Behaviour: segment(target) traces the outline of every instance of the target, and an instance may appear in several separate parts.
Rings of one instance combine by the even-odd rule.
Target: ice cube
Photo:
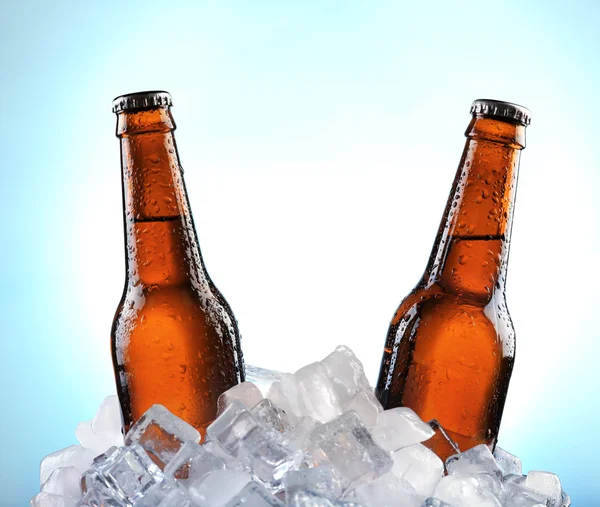
[[[125,445],[140,444],[161,470],[173,457],[177,453],[184,442],[189,441],[196,443],[200,441],[200,433],[190,425],[174,415],[162,405],[155,404],[143,414],[131,428],[125,438]]]
[[[453,507],[448,504],[438,499],[434,498],[430,498],[426,499],[422,506],[423,507]]]
[[[298,421],[294,427],[284,432],[283,435],[284,439],[290,443],[295,449],[305,449],[308,442],[308,438],[310,434],[318,425],[311,417],[304,417]]]
[[[283,478],[283,482],[285,490],[286,502],[291,503],[292,494],[297,491],[310,491],[318,493],[331,499],[341,496],[342,489],[340,480],[329,466],[324,465],[314,468],[305,468],[288,472]]]
[[[93,452],[81,446],[73,445],[48,455],[42,459],[40,466],[40,485],[47,481],[52,472],[58,468],[63,467],[75,467],[81,473],[85,472],[90,466],[95,456]]]
[[[433,497],[454,506],[457,505],[461,507],[501,507],[501,503],[488,489],[492,487],[493,479],[491,476],[484,474],[457,474],[455,475],[449,475],[441,479],[434,491]]]
[[[444,467],[443,463],[437,455],[421,444],[410,445],[392,453],[393,464],[392,473],[406,480],[414,488],[417,493],[423,497],[427,497],[431,496],[437,484],[441,479],[444,473]]]
[[[502,505],[505,507],[532,507],[541,504],[546,507],[546,497],[524,486],[524,480],[522,483],[512,482],[504,484],[502,499]]]
[[[308,365],[297,371],[294,375],[297,381],[306,411],[299,415],[311,417],[317,421],[323,423],[329,422],[342,414],[342,406],[334,388],[334,385],[323,364],[317,362]]]
[[[73,504],[82,497],[81,486],[81,473],[74,467],[70,466],[68,467],[62,467],[54,470],[45,483],[41,487],[41,492],[63,496],[68,504]]]
[[[363,365],[357,358],[351,349],[345,346],[338,346],[335,351],[328,355],[322,362],[323,366],[332,380],[337,394],[342,403],[348,402],[357,392],[362,391],[373,392],[371,388],[364,372]]]
[[[244,469],[245,467],[238,459],[226,453],[216,441],[208,439],[202,446],[207,452],[216,457],[222,460],[225,464],[226,468],[233,469]]]
[[[520,459],[516,456],[506,451],[498,446],[496,446],[493,455],[495,459],[503,474],[503,475],[514,474],[518,475],[522,475],[522,464]]]
[[[232,499],[225,505],[228,507],[282,507],[285,505],[272,495],[261,485],[255,482],[250,482]]]
[[[358,391],[346,406],[344,406],[345,411],[350,410],[354,410],[369,429],[375,426],[379,415],[383,410],[381,405],[373,393],[369,391]]]
[[[204,447],[192,442],[186,442],[166,466],[164,472],[166,477],[173,478],[184,484],[188,482],[201,478],[205,475],[215,470],[221,469],[225,469],[226,466],[223,460],[207,451]]]
[[[523,485],[543,495],[547,498],[549,506],[554,507],[560,506],[562,502],[562,489],[560,480],[555,474],[542,471],[530,471],[527,475]]]
[[[63,496],[50,493],[42,492],[34,496],[30,501],[30,507],[67,507],[71,505]]]
[[[265,397],[273,383],[279,381],[283,377],[284,373],[274,370],[266,369],[247,364],[245,365],[246,375],[246,380],[256,385],[262,394]]]
[[[120,405],[117,396],[112,395],[104,399],[97,412],[92,420],[79,423],[75,432],[77,438],[82,446],[88,448],[98,455],[104,452],[109,448],[113,446],[122,446],[124,442],[122,432],[122,417]]]
[[[181,490],[186,491],[180,485],[171,479],[166,477],[161,481],[156,483],[145,492],[144,496],[135,502],[135,507],[155,507],[167,498],[170,493]]]
[[[334,470],[342,479],[344,487],[375,479],[389,471],[393,464],[391,456],[376,444],[365,426],[354,411],[350,411],[330,422],[317,427],[311,434],[309,438],[309,451],[316,465],[330,464]]]
[[[464,452],[449,457],[446,461],[446,468],[449,474],[461,474],[486,473],[495,477],[500,481],[502,478],[502,472],[488,446],[484,444],[480,444]]]
[[[371,432],[376,443],[384,449],[391,452],[410,445],[420,443],[430,438],[434,435],[434,431],[427,423],[423,422],[413,410],[407,407],[400,407],[383,411],[378,414],[376,425],[372,428]]]
[[[184,489],[177,488],[170,491],[163,501],[157,507],[192,507],[195,505],[191,497]]]
[[[295,376],[290,374],[283,374],[280,380],[273,383],[270,388],[266,397],[272,401],[276,406],[285,411],[289,421],[293,426],[301,418],[307,415],[307,409],[297,380]]]
[[[286,504],[290,507],[338,507],[339,504],[326,496],[311,490],[305,490],[297,489],[288,495],[286,490]]]
[[[250,475],[247,471],[231,470],[217,470],[200,479],[192,482],[188,487],[188,491],[193,500],[201,506],[212,507],[223,507],[227,502],[241,491],[243,487],[251,481]]]
[[[234,386],[220,395],[217,404],[217,415],[219,415],[231,404],[234,399],[242,402],[248,410],[252,408],[263,400],[263,395],[257,386],[251,382],[243,382]]]
[[[240,457],[260,481],[273,490],[280,489],[282,478],[287,471],[299,467],[303,454],[288,446],[279,433],[271,429],[261,427],[252,432],[245,440],[240,449]]]
[[[254,406],[251,411],[258,420],[269,427],[275,429],[276,431],[283,432],[287,430],[291,427],[286,413],[273,404],[271,400],[267,399],[264,399]]]
[[[76,505],[76,507],[130,507],[131,503],[125,503],[114,497],[108,488],[105,485],[99,484],[88,490],[80,501]]]
[[[94,466],[84,476],[82,480],[86,490],[106,488],[119,500],[125,503],[134,503],[152,488],[164,481],[164,475],[140,445],[134,444],[133,446],[118,449],[114,448],[108,453],[95,461]]]
[[[251,412],[238,400],[233,400],[232,402],[219,417],[208,426],[207,430],[207,434],[211,440],[215,441],[227,454],[234,457],[238,457],[242,444],[255,429],[259,428],[260,424]]]
[[[356,498],[362,503],[371,507],[396,507],[399,503],[400,498],[402,507],[421,507],[424,497],[416,492],[414,488],[404,479],[392,473],[388,473],[371,482],[359,485],[355,490]]]

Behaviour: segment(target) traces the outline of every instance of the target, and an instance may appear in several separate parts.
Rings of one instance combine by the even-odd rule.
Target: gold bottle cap
[[[172,99],[170,93],[163,91],[144,91],[122,95],[115,98],[112,103],[112,110],[114,113],[118,113],[126,111],[131,111],[143,109],[150,109],[165,106],[172,106]]]
[[[501,119],[506,119],[518,122],[526,126],[530,124],[531,120],[531,112],[525,107],[512,103],[502,101],[486,99],[478,99],[473,102],[470,112],[474,115],[479,115],[495,117]]]

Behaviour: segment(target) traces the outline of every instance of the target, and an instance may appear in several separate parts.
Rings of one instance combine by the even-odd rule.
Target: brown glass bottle
[[[515,335],[505,298],[505,283],[520,152],[525,146],[525,126],[529,124],[529,112],[520,106],[499,101],[479,100],[474,102],[471,110],[473,117],[466,131],[466,144],[425,274],[414,290],[401,303],[390,324],[375,394],[386,409],[401,406],[411,407],[424,420],[437,419],[463,451],[481,443],[495,447],[515,355]],[[449,447],[433,439],[428,444],[445,459]]]
[[[244,367],[237,324],[231,309],[208,275],[200,252],[173,133],[175,126],[170,110],[171,98],[167,92],[145,92],[118,97],[113,103],[113,111],[117,113],[117,135],[120,139],[126,254],[126,279],[124,292],[113,322],[111,338],[111,347],[118,392],[123,412],[125,431],[153,404],[159,403],[201,431],[215,417],[218,397],[223,391],[244,380]]]

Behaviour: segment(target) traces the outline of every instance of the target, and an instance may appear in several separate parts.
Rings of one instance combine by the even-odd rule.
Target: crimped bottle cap
[[[117,113],[128,111],[133,111],[143,109],[150,109],[165,106],[172,106],[172,99],[170,93],[163,91],[143,91],[145,92],[140,92],[122,95],[115,98],[112,103],[112,112]]]
[[[473,102],[470,112],[474,115],[480,115],[494,117],[501,119],[506,119],[518,122],[526,126],[530,124],[531,120],[531,112],[525,107],[512,103],[502,101],[486,99],[478,99]]]

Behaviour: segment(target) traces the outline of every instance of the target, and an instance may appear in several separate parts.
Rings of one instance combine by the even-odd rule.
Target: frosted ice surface
[[[427,497],[431,496],[437,484],[441,479],[444,473],[444,465],[440,458],[430,450],[421,444],[410,445],[392,453],[393,464],[392,473],[408,481],[418,494]]]
[[[170,491],[162,502],[158,504],[158,507],[190,507],[194,506],[193,501],[186,491],[182,489],[177,488]]]
[[[560,480],[555,474],[542,471],[530,471],[527,475],[523,485],[546,496],[548,500],[548,505],[552,507],[561,505],[562,501],[562,489]]]
[[[334,387],[341,402],[345,404],[359,391],[372,391],[363,369],[363,365],[357,358],[351,349],[345,346],[339,346],[323,360],[322,364],[333,381]]]
[[[282,507],[285,505],[272,495],[261,485],[255,482],[250,482],[232,499],[225,505],[228,507]]]
[[[309,450],[316,465],[330,464],[343,481],[344,486],[353,485],[375,479],[389,471],[393,463],[390,455],[376,444],[365,426],[355,412],[349,411],[338,418],[328,423],[317,427],[311,434],[309,438]]]
[[[293,376],[296,378],[306,411],[299,415],[311,417],[317,421],[324,423],[332,420],[339,416],[342,412],[342,406],[331,379],[322,363],[317,362],[308,365],[297,371]]]
[[[419,417],[412,409],[405,407],[400,407],[383,411],[378,414],[376,424],[371,431],[374,440],[384,449],[391,452],[410,445],[420,443],[432,437],[435,433],[429,424],[422,421]]]
[[[453,507],[448,504],[438,499],[434,498],[427,498],[424,503],[422,507]]]
[[[251,411],[258,420],[267,426],[279,432],[283,432],[287,430],[291,427],[286,413],[275,405],[274,405],[272,401],[268,399],[264,399],[254,406]]]
[[[48,455],[42,459],[40,466],[40,485],[46,482],[52,472],[58,468],[73,466],[81,473],[87,470],[90,466],[95,456],[93,452],[81,446],[73,445]]]
[[[540,494],[524,486],[523,483],[511,482],[505,484],[503,489],[502,502],[503,507],[532,507],[541,504],[546,507],[546,499],[545,495]]]
[[[256,385],[264,397],[273,383],[279,381],[283,377],[284,373],[274,370],[266,369],[246,364],[245,368],[246,374],[246,381],[250,382]]]
[[[225,464],[227,468],[234,469],[243,469],[244,465],[234,457],[226,453],[216,441],[212,440],[208,440],[201,446],[212,455],[222,460]]]
[[[301,418],[307,415],[307,409],[297,380],[295,376],[290,374],[283,374],[280,380],[272,384],[268,392],[266,397],[270,399],[275,405],[286,412],[289,422],[293,425]]]
[[[251,481],[251,477],[248,472],[236,470],[217,470],[196,481],[194,481],[188,486],[188,491],[193,500],[201,506],[212,507],[223,507],[231,499],[247,484]]]
[[[486,473],[490,475],[495,476],[498,480],[502,480],[502,471],[498,465],[488,446],[484,444],[480,444],[459,454],[451,456],[446,460],[446,468],[449,474],[459,474]]]
[[[383,408],[373,393],[369,391],[358,391],[345,407],[345,410],[354,410],[369,429],[375,426],[378,418],[379,413],[383,411]]]
[[[503,475],[514,474],[518,475],[522,475],[522,464],[520,459],[516,456],[506,451],[498,446],[496,446],[493,455],[502,471]]]
[[[185,441],[200,442],[200,433],[190,425],[174,415],[162,405],[156,404],[146,411],[131,428],[125,438],[125,445],[140,444],[154,461],[162,468],[168,463],[179,450]]]
[[[252,408],[263,400],[263,396],[260,390],[254,383],[246,381],[234,386],[219,396],[217,404],[217,415],[219,415],[231,404],[234,399],[242,402],[246,408],[250,409]]]
[[[69,466],[71,467],[62,467],[57,469],[50,475],[48,479],[41,487],[42,492],[63,496],[69,504],[73,504],[82,497],[81,486],[81,474],[75,467]]]
[[[209,438],[219,444],[222,449],[228,454],[232,456],[237,457],[244,440],[255,430],[259,427],[259,423],[252,413],[238,400],[234,400],[225,410],[207,429],[207,434]]]
[[[220,458],[212,454],[204,447],[192,442],[186,442],[166,466],[164,470],[165,476],[176,479],[183,484],[201,478],[205,475],[215,470],[226,468],[225,462]]]
[[[443,501],[451,505],[456,505],[462,507],[501,507],[501,503],[493,494],[489,492],[488,487],[492,485],[493,479],[485,474],[459,474],[455,475],[449,475],[445,477],[439,482],[434,491],[433,497]]]
[[[295,491],[310,491],[318,493],[331,499],[341,496],[342,490],[340,480],[329,466],[325,465],[314,468],[307,468],[289,471],[283,478],[283,482],[285,489],[286,501],[289,502],[292,495]]]
[[[94,417],[91,421],[86,421],[79,423],[75,431],[76,436],[81,445],[92,450],[95,455],[99,455],[112,446],[121,446],[124,444],[122,432],[122,417],[120,405],[117,396],[112,395],[105,398]]]
[[[421,507],[424,497],[416,492],[412,486],[406,480],[391,473],[388,473],[371,482],[360,485],[354,490],[358,501],[370,507],[394,507],[400,505],[403,507]],[[398,500],[401,499],[401,504]]]
[[[43,492],[42,492],[33,497],[30,501],[30,507],[68,507],[72,504],[66,502],[65,498],[59,495]]]

